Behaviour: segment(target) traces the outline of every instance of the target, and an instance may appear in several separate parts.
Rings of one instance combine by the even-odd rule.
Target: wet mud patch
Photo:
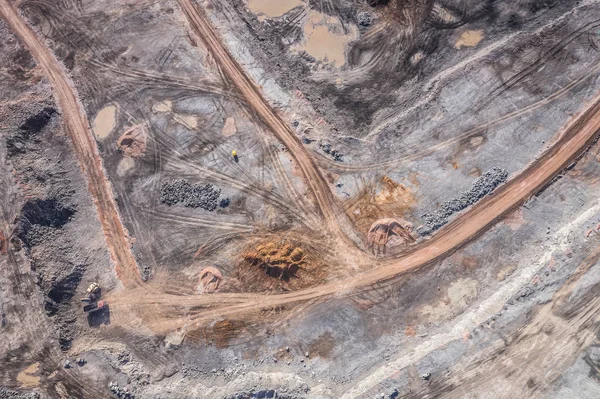
[[[234,341],[242,336],[245,330],[245,323],[241,321],[235,320],[223,319],[212,324],[195,330],[191,330],[186,333],[186,340],[203,342],[210,345],[213,345],[217,348],[221,349],[229,347],[232,343]]]
[[[303,27],[303,38],[302,43],[292,48],[293,51],[304,51],[316,60],[330,64],[339,68],[346,64],[346,47],[350,42],[358,37],[358,31],[355,26],[344,26],[339,19],[311,10],[308,14]]]

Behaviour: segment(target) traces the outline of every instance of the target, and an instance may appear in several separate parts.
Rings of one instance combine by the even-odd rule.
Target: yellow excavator
[[[108,303],[103,300],[99,300],[101,294],[100,285],[96,282],[92,282],[88,288],[86,292],[86,296],[80,300],[86,304],[83,307],[83,313],[92,313],[104,309],[108,307]]]
[[[86,296],[80,300],[83,302],[86,303],[90,303],[96,301],[100,296],[100,285],[96,282],[92,282],[88,288],[86,292]]]

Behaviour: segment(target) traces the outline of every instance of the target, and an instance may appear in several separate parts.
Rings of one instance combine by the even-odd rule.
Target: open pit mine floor
[[[305,1],[212,0],[126,3],[110,0],[93,3],[0,0],[2,46],[1,121],[0,328],[0,397],[231,398],[420,398],[457,397],[592,398],[600,396],[600,203],[600,82],[600,4],[594,1],[551,4],[470,5],[462,0],[451,6],[441,2],[327,0],[318,5]]]

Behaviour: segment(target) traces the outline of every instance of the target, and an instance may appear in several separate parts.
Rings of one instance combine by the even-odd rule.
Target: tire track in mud
[[[477,112],[483,109],[492,102],[495,98],[500,96],[518,84],[544,66],[544,64],[558,54],[572,42],[591,30],[600,26],[600,20],[597,20],[590,22],[576,30],[558,42],[535,61],[525,68],[517,73],[494,89],[488,95],[488,99],[481,102],[481,103],[476,109]]]
[[[277,139],[283,143],[297,162],[315,198],[327,225],[330,230],[353,247],[362,247],[362,241],[358,236],[347,216],[334,197],[326,181],[309,153],[285,122],[276,113],[262,96],[257,86],[245,73],[242,68],[227,50],[214,30],[207,16],[190,0],[177,0],[191,28],[200,38],[211,53],[225,75],[237,88],[245,98],[255,116],[270,129]]]
[[[119,76],[131,79],[133,83],[142,84],[155,88],[159,88],[163,86],[168,88],[177,87],[187,90],[197,91],[204,94],[211,95],[216,95],[230,97],[237,100],[241,100],[237,94],[223,87],[210,79],[202,79],[190,80],[179,77],[162,74],[155,74],[150,72],[132,68],[128,68],[98,61],[92,60],[90,64],[99,68],[113,73]]]
[[[381,261],[379,267],[343,280],[330,282],[320,286],[288,293],[275,295],[261,294],[216,294],[197,296],[144,296],[136,306],[156,308],[162,308],[163,314],[149,321],[149,326],[157,331],[167,331],[191,323],[206,322],[217,317],[228,317],[272,307],[289,305],[302,301],[326,299],[334,295],[345,295],[358,288],[372,286],[377,283],[388,281],[403,273],[416,270],[448,255],[469,242],[495,223],[500,217],[521,204],[548,184],[555,175],[570,165],[597,139],[600,132],[600,96],[598,96],[589,108],[561,133],[553,146],[545,152],[527,168],[504,185],[496,190],[493,195],[485,198],[449,223],[429,240],[415,247],[409,252],[396,259]],[[179,320],[169,319],[170,309],[189,309],[185,317]],[[124,298],[123,305],[132,300]]]
[[[487,129],[523,115],[551,103],[555,100],[567,94],[573,89],[586,81],[596,74],[600,72],[600,63],[593,65],[589,72],[583,76],[571,82],[567,85],[545,98],[528,106],[516,111],[510,112],[496,119],[478,126],[466,131],[455,137],[432,146],[425,150],[420,151],[390,160],[374,164],[358,165],[341,164],[323,156],[318,156],[317,162],[330,170],[341,172],[356,172],[367,171],[375,169],[382,169],[391,170],[403,164],[423,158],[466,139],[483,133]],[[490,137],[491,133],[486,136]]]
[[[0,14],[12,31],[29,50],[36,62],[44,72],[54,90],[54,94],[64,122],[66,130],[71,140],[75,154],[88,184],[88,189],[93,199],[112,259],[115,263],[117,274],[125,286],[137,286],[141,284],[137,263],[130,249],[130,244],[121,221],[116,203],[112,194],[112,189],[105,175],[102,163],[95,140],[85,113],[79,102],[75,86],[57,59],[13,7],[5,0],[0,0]]]
[[[500,48],[506,43],[518,37],[520,33],[515,33],[502,40],[491,44],[487,47],[480,50],[471,57],[464,60],[454,65],[431,78],[424,86],[424,91],[428,93],[424,98],[411,105],[407,108],[385,119],[371,130],[367,136],[363,140],[369,141],[373,137],[384,131],[388,127],[399,122],[406,115],[431,100],[438,91],[440,83],[445,80],[455,72],[464,68],[472,62],[485,57]],[[562,15],[550,23],[539,28],[530,34],[533,36],[542,34],[544,30],[558,24],[568,17],[574,14],[588,4],[582,4]]]

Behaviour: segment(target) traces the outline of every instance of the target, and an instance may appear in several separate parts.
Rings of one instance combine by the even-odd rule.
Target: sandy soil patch
[[[173,117],[175,121],[179,123],[185,127],[190,130],[195,130],[198,126],[198,119],[196,116],[187,114],[183,114],[173,113]]]
[[[304,4],[302,0],[247,0],[247,6],[252,12],[256,14],[263,15],[268,18],[273,18],[280,17],[294,8]]]
[[[300,46],[295,46],[293,50],[298,51],[303,50],[318,60],[330,63],[338,67],[345,65],[345,53],[346,45],[358,36],[358,31],[356,27],[350,27],[350,31],[345,34],[341,23],[337,18],[325,15],[315,11],[310,11],[303,27],[304,37],[304,41]]]
[[[416,196],[407,186],[401,183],[394,181],[385,175],[378,184],[373,187],[368,187],[360,192],[357,197],[350,201],[346,205],[347,213],[360,231],[368,231],[373,222],[382,218],[401,217],[416,204]]]
[[[468,278],[458,280],[449,285],[446,297],[436,305],[427,305],[422,308],[421,314],[427,317],[431,320],[443,319],[454,316],[464,310],[468,305],[470,300],[476,296],[477,292],[477,281],[473,279]]]
[[[481,145],[484,141],[484,137],[480,136],[475,136],[471,138],[470,138],[469,142],[472,147],[477,147]]]
[[[117,167],[117,172],[118,176],[124,176],[128,171],[132,169],[135,164],[135,162],[133,158],[129,157],[123,157],[119,163]]]
[[[455,48],[459,49],[463,47],[473,47],[477,45],[483,38],[483,30],[469,30],[463,32],[458,39],[455,44]]]
[[[172,101],[170,100],[167,100],[157,103],[152,106],[152,112],[155,113],[162,113],[171,112],[172,110]]]
[[[503,281],[515,271],[517,267],[516,265],[509,265],[498,272],[496,279],[498,281]]]
[[[185,114],[181,114],[173,111],[173,104],[171,100],[164,100],[164,101],[157,103],[152,106],[152,112],[156,114],[159,113],[168,113],[172,114],[174,120],[185,127],[190,130],[195,130],[198,126],[198,119],[195,115]]]
[[[40,382],[40,377],[36,375],[38,373],[40,364],[37,362],[32,364],[18,374],[17,379],[21,386],[25,388],[38,386]]]
[[[228,137],[233,136],[237,131],[237,130],[234,117],[228,117],[225,121],[222,131],[223,136]]]
[[[102,139],[106,137],[112,132],[114,128],[116,123],[117,107],[114,105],[108,105],[98,112],[93,122],[93,131],[97,138]]]

